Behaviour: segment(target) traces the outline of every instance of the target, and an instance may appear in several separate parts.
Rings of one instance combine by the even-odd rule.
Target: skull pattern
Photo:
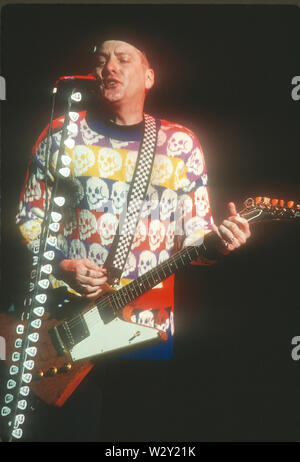
[[[133,175],[136,162],[137,158],[137,152],[132,151],[128,153],[126,157],[125,168],[125,173],[126,181],[129,182],[132,180]]]
[[[102,245],[107,245],[111,244],[113,240],[117,230],[118,225],[118,221],[117,217],[113,214],[112,214],[108,212],[102,215],[98,220],[98,232],[100,236]]]
[[[40,233],[41,231],[41,222],[37,220],[32,220],[25,222],[21,227],[21,232],[24,237],[27,241],[32,241],[36,239]]]
[[[100,139],[104,138],[104,136],[97,133],[90,128],[87,123],[85,119],[84,119],[80,121],[80,130],[82,137],[83,140],[86,145],[97,143]]]
[[[120,154],[116,150],[109,148],[100,148],[98,157],[99,177],[107,178],[113,176],[116,172],[121,170],[122,164],[122,158]]]
[[[155,184],[160,185],[164,183],[169,179],[171,178],[173,171],[173,167],[171,159],[164,155],[159,155],[159,154],[155,156],[152,174],[151,181],[152,184]]]
[[[163,224],[160,220],[152,220],[150,224],[149,231],[149,242],[150,248],[152,251],[156,250],[160,246],[164,239],[165,235],[165,228]]]
[[[100,178],[96,178],[92,177],[87,180],[86,189],[87,201],[90,209],[101,209],[102,207],[107,201],[109,197],[109,190],[107,184]]]
[[[151,185],[150,184],[143,204],[141,215],[142,217],[146,217],[157,208],[159,202],[158,199],[158,193],[155,188]]]
[[[156,319],[156,325],[155,327],[161,330],[166,331],[169,329],[170,325],[169,313],[168,312],[166,309],[163,308],[159,310]]]
[[[159,264],[165,261],[169,258],[169,254],[167,250],[162,250],[159,254],[158,264]]]
[[[200,149],[199,148],[195,148],[192,153],[187,162],[187,168],[189,173],[193,173],[195,175],[199,176],[202,174],[204,167],[204,160],[203,155]]]
[[[165,220],[170,219],[171,214],[175,212],[177,205],[177,196],[176,192],[170,189],[165,189],[163,192],[160,203],[160,216],[161,220]]]
[[[142,251],[139,257],[138,268],[138,276],[140,276],[146,273],[156,266],[156,262],[157,263],[155,254],[151,251],[145,250],[146,251]]]
[[[195,194],[196,214],[199,217],[203,217],[208,213],[209,209],[209,201],[207,188],[205,186],[201,186],[196,190]]]
[[[86,250],[84,244],[78,239],[73,239],[71,243],[70,248],[69,255],[70,259],[79,259],[86,258]]]
[[[147,233],[146,227],[143,221],[141,220],[140,219],[137,226],[132,244],[132,249],[139,247],[141,243],[145,241]]]
[[[107,251],[104,247],[97,243],[92,243],[89,248],[88,253],[88,257],[89,259],[100,267],[102,267],[106,259],[108,254],[108,249]]]
[[[127,258],[122,276],[122,278],[125,278],[131,273],[135,270],[136,266],[136,259],[135,255],[131,252],[129,252],[129,254]]]
[[[110,140],[111,144],[114,149],[120,149],[125,147],[128,146],[129,142],[127,141],[123,141],[115,139],[110,138]]]
[[[129,189],[129,185],[126,183],[119,181],[113,184],[111,195],[112,205],[113,212],[120,215],[123,211],[126,212],[127,194]]]
[[[138,314],[137,319],[137,323],[140,324],[152,327],[154,327],[154,316],[152,310],[144,310],[139,313]]]
[[[84,240],[88,238],[97,231],[97,222],[95,217],[91,211],[87,210],[82,210],[80,211],[79,222],[79,232],[80,238]]]
[[[166,234],[166,247],[168,250],[172,249],[174,245],[175,233],[175,223],[174,221],[170,223],[169,223]]]
[[[73,153],[74,172],[76,176],[79,176],[86,172],[89,168],[93,166],[95,162],[95,156],[93,150],[86,146],[77,145],[79,146],[75,146]]]
[[[30,202],[41,199],[41,190],[40,185],[35,176],[31,176],[31,177],[28,183],[25,191],[24,198],[25,202]]]
[[[191,150],[193,146],[193,139],[187,133],[180,131],[174,133],[171,137],[168,142],[167,149],[167,154],[172,157],[179,156],[186,154],[191,151]]]

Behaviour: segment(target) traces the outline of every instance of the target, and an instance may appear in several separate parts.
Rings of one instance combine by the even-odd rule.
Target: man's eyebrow
[[[121,52],[117,52],[113,53],[117,56],[120,56],[125,55],[132,56],[132,53],[129,51],[119,51]],[[99,57],[103,57],[107,58],[109,57],[109,53],[105,53],[104,51],[99,51],[98,55]]]

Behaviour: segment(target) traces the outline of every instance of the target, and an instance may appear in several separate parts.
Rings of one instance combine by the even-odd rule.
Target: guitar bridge
[[[67,321],[64,321],[59,325],[49,330],[49,333],[51,337],[53,344],[59,355],[63,355],[67,351],[71,349],[77,344],[89,336],[90,334],[88,327],[84,318],[81,314]]]

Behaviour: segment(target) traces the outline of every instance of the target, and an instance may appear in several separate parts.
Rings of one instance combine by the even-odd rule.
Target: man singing
[[[54,291],[62,287],[75,296],[84,297],[89,301],[99,298],[107,287],[107,271],[103,266],[108,255],[117,230],[120,217],[126,212],[127,197],[138,155],[144,127],[144,102],[155,81],[154,72],[143,49],[140,44],[125,38],[105,41],[95,47],[95,65],[93,72],[97,85],[92,106],[80,113],[69,135],[74,141],[74,147],[66,147],[65,152],[71,159],[71,176],[68,180],[68,196],[58,237],[55,262],[50,279]],[[197,264],[211,264],[221,255],[232,251],[244,244],[250,235],[248,222],[239,216],[233,203],[228,203],[229,217],[218,226],[214,225],[209,202],[207,174],[202,149],[194,133],[177,123],[159,119],[157,123],[158,131],[153,168],[146,196],[136,228],[135,234],[120,281],[120,286],[124,286],[166,260],[180,247],[191,246],[211,230],[216,235],[217,246],[197,260]],[[166,332],[170,338],[161,345],[151,347],[128,354],[128,359],[142,359],[146,367],[154,367],[151,360],[171,359],[172,355],[172,340],[174,332],[174,306],[173,293],[174,277],[171,276],[135,300],[126,315],[132,322],[154,327]],[[21,198],[17,222],[22,234],[30,249],[40,233],[45,207],[45,162],[46,130],[34,146],[32,159]],[[134,422],[129,438],[135,441],[134,425],[139,426],[138,420],[133,417],[140,405],[134,403],[131,418],[120,409],[120,416],[114,416],[121,429],[114,436],[116,442],[122,435],[121,423]],[[54,159],[60,144],[63,119],[59,118],[54,122],[50,143],[50,161]],[[156,417],[150,415],[150,423],[146,425],[144,438],[152,436],[147,433]],[[171,386],[166,379],[162,387]]]

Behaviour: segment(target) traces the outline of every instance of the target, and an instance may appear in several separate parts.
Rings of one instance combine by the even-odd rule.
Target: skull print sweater
[[[120,216],[123,212],[138,153],[143,127],[142,123],[134,126],[120,126],[103,120],[83,111],[71,126],[69,136],[75,142],[74,147],[65,147],[65,154],[70,157],[71,176],[60,183],[66,199],[55,251],[56,259],[50,280],[54,290],[63,286],[67,291],[79,296],[76,292],[57,276],[55,269],[63,259],[88,258],[100,266],[104,264],[114,237]],[[170,257],[175,250],[178,235],[182,245],[189,245],[211,229],[212,217],[208,196],[207,173],[201,147],[195,135],[185,127],[165,120],[159,120],[158,138],[150,184],[120,283],[122,287]],[[133,322],[158,328],[168,333],[169,341],[129,355],[138,357],[167,359],[172,355],[172,337],[174,333],[174,300],[173,293],[174,277],[171,276],[135,300],[129,314]],[[34,145],[20,201],[17,222],[22,236],[31,250],[40,233],[45,207],[45,174],[46,128]],[[50,141],[50,165],[55,166],[61,138],[63,116],[55,120]]]

